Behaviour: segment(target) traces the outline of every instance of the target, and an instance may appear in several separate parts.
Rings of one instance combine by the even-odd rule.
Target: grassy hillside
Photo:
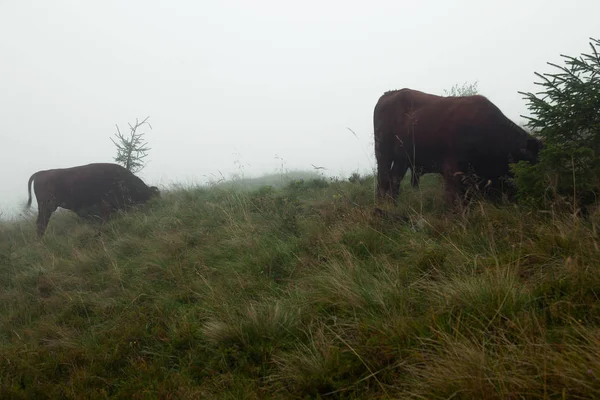
[[[165,194],[142,211],[119,216],[104,226],[84,224],[69,212],[54,217],[43,242],[35,241],[34,218],[0,224],[0,398],[124,398],[290,399],[319,398],[509,399],[600,398],[600,282],[597,216],[583,222],[550,213],[531,213],[513,206],[478,205],[463,215],[443,215],[441,189],[435,177],[425,176],[420,190],[406,189],[394,211],[401,219],[373,215],[374,178],[335,182],[320,180],[293,181],[279,190],[267,187],[244,192],[228,186],[181,189]]]

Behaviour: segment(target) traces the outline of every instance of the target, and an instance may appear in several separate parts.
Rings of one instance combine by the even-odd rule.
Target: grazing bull
[[[99,210],[103,221],[105,221],[111,212],[118,209],[123,209],[136,204],[141,204],[161,194],[156,186],[148,187],[143,181],[128,170],[120,165],[108,163],[95,163],[86,165],[66,168],[38,171],[31,176],[28,183],[28,191],[29,197],[26,209],[32,205],[31,185],[34,181],[34,190],[38,204],[37,231],[38,237],[42,238],[53,212],[59,207],[71,210],[84,218],[88,218],[94,210]]]
[[[480,95],[456,97],[443,97],[405,88],[384,93],[379,99],[374,109],[373,119],[377,168],[377,197],[396,199],[399,191],[399,184],[410,166],[412,174],[411,183],[414,188],[419,184],[419,175],[426,173],[442,173],[445,182],[446,202],[452,203],[460,191],[460,180],[456,177],[463,172],[471,171],[498,188],[502,177],[510,175],[509,163],[524,160],[536,163],[541,143],[505,116],[491,101]]]

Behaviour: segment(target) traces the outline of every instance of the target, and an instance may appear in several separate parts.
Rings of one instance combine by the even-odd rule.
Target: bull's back
[[[460,154],[466,157],[476,156],[483,153],[496,151],[502,154],[521,145],[525,136],[488,98],[479,95],[456,97],[443,97],[409,89],[403,89],[384,93],[377,102],[374,112],[374,123],[376,143],[381,149],[386,148],[398,152],[409,151],[409,153],[420,153],[422,157],[439,159]]]
[[[89,182],[95,184],[98,189],[94,194],[97,198],[99,192],[110,194],[112,201],[124,206],[124,203],[145,201],[150,197],[151,189],[138,177],[130,171],[120,165],[104,163],[105,164],[92,164],[88,165],[86,171],[79,174],[85,178],[89,175]]]
[[[385,125],[392,129],[396,129],[405,127],[409,124],[415,122],[414,119],[418,114],[443,109],[440,105],[445,98],[415,90],[405,88],[399,90],[388,92],[381,96],[376,104],[374,111],[374,124]]]
[[[60,205],[65,208],[73,209],[77,209],[85,206],[97,204],[108,195],[119,195],[124,182],[126,187],[126,185],[133,175],[130,171],[116,164],[102,163],[97,163],[80,166],[44,171],[41,182],[42,187],[41,191],[51,191]]]
[[[437,97],[421,102],[414,112],[414,131],[422,140],[432,144],[444,144],[452,147],[456,143],[467,143],[474,140],[479,143],[485,137],[484,144],[497,145],[508,140],[518,139],[520,133],[514,131],[514,124],[486,97],[479,95],[458,97]]]
[[[383,95],[379,100],[374,111],[374,119],[375,135],[380,137],[382,142],[387,142],[389,146],[401,141],[403,146],[412,148],[416,145],[426,151],[448,146],[452,142],[451,138],[455,135],[455,125],[448,123],[459,105],[455,102],[449,102],[443,97],[409,89],[403,89]]]

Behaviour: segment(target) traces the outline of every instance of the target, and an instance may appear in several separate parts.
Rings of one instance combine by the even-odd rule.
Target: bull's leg
[[[401,182],[405,175],[408,169],[408,163],[406,157],[400,157],[395,159],[391,171],[391,193],[392,199],[396,200],[399,194],[400,190],[400,186]]]
[[[103,224],[107,222],[114,207],[111,203],[105,200],[104,200],[100,203],[101,217],[101,221]]]
[[[380,199],[392,198],[392,177],[393,159],[390,157],[386,157],[380,154],[377,158],[377,198]]]
[[[404,157],[394,159],[389,158],[378,159],[377,193],[379,199],[386,198],[395,201],[399,195],[400,183],[404,176],[407,170],[407,163]]]
[[[52,214],[55,211],[57,207],[50,203],[38,203],[38,216],[36,221],[37,229],[37,235],[40,239],[44,234]]]
[[[460,200],[461,196],[460,197],[461,192],[460,177],[455,174],[460,172],[456,163],[451,161],[447,161],[442,166],[442,173],[444,181],[445,191],[445,204],[447,208],[453,209],[457,204]]]
[[[498,176],[490,179],[489,187],[487,189],[487,197],[493,201],[500,202],[504,201],[511,202],[515,200],[517,192],[517,188],[511,181],[505,180],[500,176]]]

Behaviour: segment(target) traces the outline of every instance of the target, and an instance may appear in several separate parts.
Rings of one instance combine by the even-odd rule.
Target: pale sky
[[[329,175],[369,171],[374,167],[372,114],[376,102],[384,91],[406,87],[437,94],[457,83],[479,81],[479,90],[518,124],[528,111],[519,91],[536,91],[534,72],[555,72],[546,62],[563,63],[560,54],[576,56],[589,50],[589,37],[598,37],[600,1],[596,0],[412,1],[279,1],[271,0],[239,1],[164,1],[0,0],[0,211],[7,213],[20,208],[27,198],[27,182],[31,174],[42,169],[67,167],[95,162],[113,162],[115,123],[126,133],[129,124],[148,116],[153,129],[144,129],[150,148],[147,167],[138,175],[149,184],[205,182],[212,174],[230,176],[241,168],[247,177],[279,171],[282,157],[288,169],[312,169],[311,164],[326,167]],[[358,140],[347,128],[355,130]]]

